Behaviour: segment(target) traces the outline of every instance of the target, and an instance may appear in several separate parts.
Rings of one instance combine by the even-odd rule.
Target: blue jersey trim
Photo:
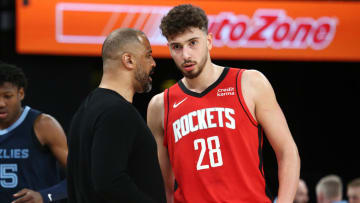
[[[0,131],[0,136],[4,135],[10,132],[20,125],[25,119],[27,115],[31,108],[29,106],[25,106],[25,107],[21,115],[17,121],[12,124],[12,125],[5,129],[1,130]]]

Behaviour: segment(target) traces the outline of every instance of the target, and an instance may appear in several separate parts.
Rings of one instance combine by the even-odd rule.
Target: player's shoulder
[[[165,93],[163,92],[160,93],[153,96],[149,103],[147,110],[147,118],[148,122],[154,122],[154,120],[161,120],[163,119],[164,105],[164,97]]]
[[[162,133],[159,133],[163,127],[164,113],[164,100],[165,92],[162,92],[153,96],[149,103],[147,111],[147,123],[150,129],[151,129],[154,136],[162,135]]]
[[[149,108],[159,108],[164,106],[164,97],[165,93],[164,92],[160,92],[162,93],[159,93],[153,96],[150,101],[149,104]]]
[[[269,85],[267,84],[269,83],[265,75],[261,72],[257,70],[253,69],[245,69],[242,75],[242,80],[247,86],[251,86],[256,88],[260,88],[265,85]]]
[[[59,122],[52,116],[48,114],[42,113],[36,118],[36,119],[34,123],[34,128],[35,134],[42,145],[46,144],[47,140],[48,140],[53,137],[54,132],[63,132],[63,130]]]
[[[258,70],[254,69],[244,69],[243,73],[243,77],[248,77],[248,78],[257,80],[258,79],[263,79],[261,78],[265,77],[263,73]]]
[[[242,82],[242,90],[247,97],[249,98],[253,98],[255,103],[259,102],[262,102],[269,99],[273,96],[274,92],[272,86],[264,74],[259,71],[255,70],[248,70],[243,73],[241,84]]]
[[[52,116],[48,114],[42,113],[40,113],[37,117],[34,123],[34,128],[44,128],[49,126],[50,125],[54,125],[52,124],[57,123],[57,120]]]

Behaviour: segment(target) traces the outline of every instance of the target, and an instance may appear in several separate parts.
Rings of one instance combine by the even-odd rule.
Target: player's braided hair
[[[198,28],[208,33],[208,19],[205,13],[201,8],[194,6],[190,4],[183,4],[175,7],[170,10],[167,15],[163,17],[161,22],[160,27],[162,33],[166,38],[173,37],[177,35],[182,33],[191,28]]]
[[[22,69],[16,66],[9,64],[4,63],[0,63],[0,86],[4,84],[6,82],[8,82],[20,88],[24,88],[25,91],[27,87],[27,79]]]

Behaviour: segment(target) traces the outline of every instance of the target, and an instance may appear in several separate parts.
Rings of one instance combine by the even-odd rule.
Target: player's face
[[[212,46],[212,39],[210,34],[206,34],[205,32],[198,28],[191,28],[184,32],[168,39],[168,44],[170,51],[172,57],[178,68],[186,78],[195,78],[201,73],[209,59],[209,51]]]
[[[18,118],[20,115],[22,107],[21,106],[21,101],[23,100],[24,96],[24,92],[23,88],[19,88],[11,83],[7,82],[4,82],[0,87],[0,129],[4,129],[8,127],[14,123]]]
[[[137,66],[135,72],[135,78],[138,84],[139,85],[134,85],[138,88],[136,88],[136,92],[140,93],[145,92],[149,92],[152,88],[152,79],[150,76],[153,74],[156,64],[152,56],[152,51],[149,40],[144,36],[141,36],[142,47],[139,53],[139,55],[137,61]]]
[[[349,203],[360,203],[360,187],[349,187],[347,193]]]

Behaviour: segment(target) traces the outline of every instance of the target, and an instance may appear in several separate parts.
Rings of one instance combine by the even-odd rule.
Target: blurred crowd
[[[338,175],[331,174],[325,176],[318,181],[315,187],[316,201],[318,203],[360,203],[360,178],[356,178],[352,180],[344,187],[343,183],[341,179]],[[309,203],[309,192],[308,187],[304,179],[300,179],[296,194],[295,196],[294,203]]]

